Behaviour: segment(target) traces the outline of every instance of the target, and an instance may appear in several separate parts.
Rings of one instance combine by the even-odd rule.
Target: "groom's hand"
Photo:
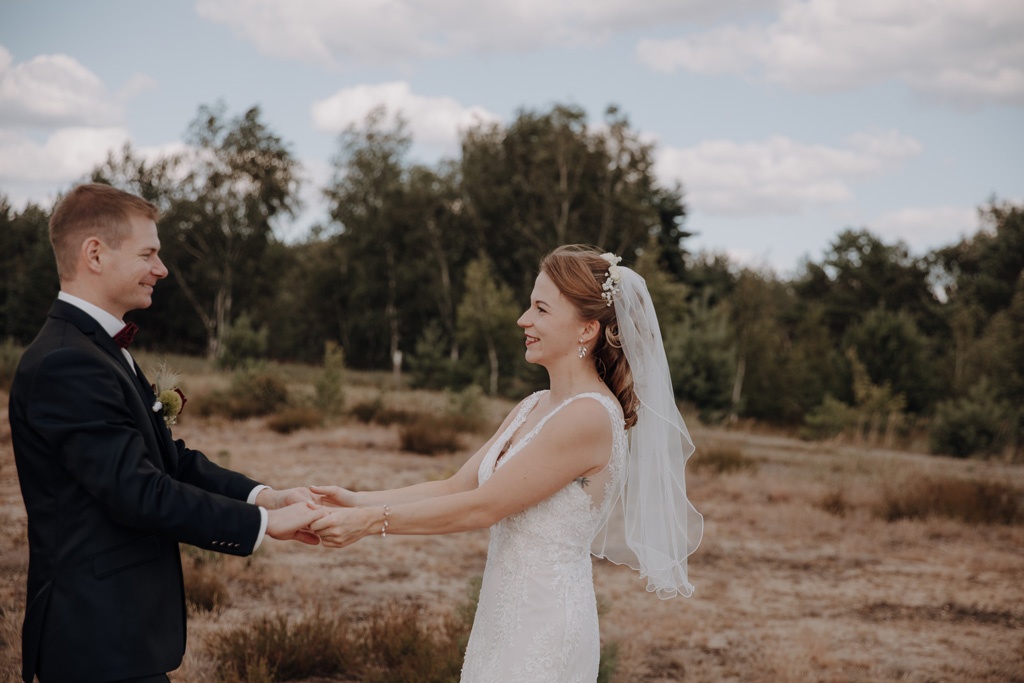
[[[305,503],[320,504],[321,496],[312,492],[308,487],[297,487],[278,491],[270,488],[266,488],[260,491],[255,500],[255,504],[268,510],[276,510],[297,503]]]
[[[329,511],[307,502],[300,502],[276,509],[268,509],[267,535],[278,540],[295,540],[312,545],[319,545],[320,537],[309,529],[310,525],[325,515]]]

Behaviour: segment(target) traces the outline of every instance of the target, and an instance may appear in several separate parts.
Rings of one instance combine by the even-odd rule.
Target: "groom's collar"
[[[120,320],[111,314],[89,302],[60,290],[57,298],[81,310],[92,318],[112,337],[118,333],[125,325],[124,321]]]

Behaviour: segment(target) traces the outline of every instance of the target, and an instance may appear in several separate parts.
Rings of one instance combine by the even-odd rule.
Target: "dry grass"
[[[771,435],[695,428],[696,453],[687,483],[697,508],[705,515],[705,538],[689,565],[697,591],[693,598],[662,601],[646,593],[633,571],[603,562],[595,563],[595,584],[602,603],[602,641],[617,644],[615,683],[667,683],[671,681],[837,682],[1024,681],[1024,528],[1019,524],[980,524],[938,515],[888,521],[874,514],[889,489],[910,491],[912,482],[939,481],[996,482],[1017,491],[1024,490],[1024,468],[1003,463],[966,461],[835,444],[814,444]],[[267,540],[253,558],[218,557],[216,573],[227,587],[229,601],[210,611],[190,614],[188,652],[181,668],[170,675],[175,683],[217,682],[216,637],[284,614],[292,628],[319,604],[324,617],[342,615],[356,634],[384,604],[417,611],[424,623],[441,625],[466,598],[468,579],[482,573],[488,533],[480,531],[450,536],[369,538],[340,551]],[[458,468],[487,435],[467,435],[458,453],[425,458],[402,451],[398,424],[329,423],[321,429],[277,434],[258,419],[241,422],[202,418],[186,410],[186,419],[174,429],[176,436],[255,478],[278,487],[311,483],[335,483],[361,489],[400,486],[443,476]],[[27,553],[25,521],[9,441],[0,441],[0,681],[18,670],[17,630],[23,608]],[[443,415],[447,409],[444,396],[427,392],[385,393],[390,408]],[[738,453],[757,467],[703,469],[696,466],[711,448]],[[345,387],[350,404],[372,400],[382,389],[369,382]],[[488,402],[487,420],[499,419],[512,405]],[[6,430],[6,397],[0,392],[0,435]],[[346,680],[310,674],[305,683]],[[256,656],[247,681],[261,681]],[[187,384],[216,381],[189,375]]]

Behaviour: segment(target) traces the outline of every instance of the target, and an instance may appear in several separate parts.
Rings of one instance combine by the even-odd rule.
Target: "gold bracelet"
[[[383,507],[383,515],[384,517],[382,526],[380,530],[380,535],[383,539],[386,537],[389,524],[388,516],[391,508],[387,503]]]

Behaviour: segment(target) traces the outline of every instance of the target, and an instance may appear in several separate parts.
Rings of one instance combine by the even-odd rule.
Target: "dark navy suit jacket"
[[[139,369],[136,374],[112,339],[90,315],[60,299],[54,303],[46,323],[22,357],[10,392],[10,421],[16,465],[28,517],[29,559],[26,614],[23,630],[23,679],[30,682],[35,674],[44,683],[112,681],[172,671],[179,666],[185,649],[186,613],[178,542],[233,555],[251,554],[262,522],[258,508],[244,501],[258,482],[220,467],[173,438],[160,416],[151,410],[156,397]]]

